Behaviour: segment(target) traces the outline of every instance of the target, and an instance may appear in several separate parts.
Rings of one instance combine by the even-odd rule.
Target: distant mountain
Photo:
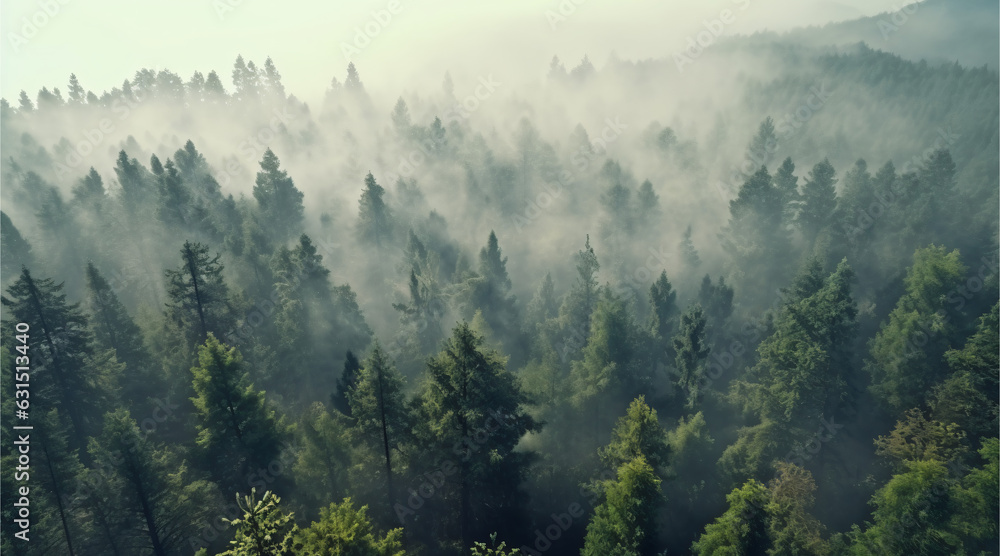
[[[807,27],[783,33],[758,33],[753,38],[768,40],[780,39],[808,46],[844,45],[865,42],[872,48],[896,54],[904,58],[917,61],[924,59],[930,63],[957,62],[964,66],[981,66],[985,64],[992,69],[1000,68],[1000,3],[996,0],[927,0],[919,3],[891,5],[893,10],[875,16],[828,24],[821,27]]]

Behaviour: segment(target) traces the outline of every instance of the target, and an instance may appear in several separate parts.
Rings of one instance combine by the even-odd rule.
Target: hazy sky
[[[69,73],[76,73],[83,87],[100,95],[142,67],[171,69],[187,80],[194,71],[218,70],[228,91],[232,64],[238,53],[260,64],[270,55],[282,73],[286,89],[307,101],[318,98],[334,75],[342,81],[347,61],[342,44],[356,45],[357,28],[378,31],[369,43],[351,56],[369,89],[405,90],[429,77],[438,83],[446,69],[457,75],[543,75],[551,55],[558,55],[570,68],[586,53],[599,67],[613,50],[624,59],[662,58],[683,49],[687,40],[727,8],[733,10],[733,23],[723,26],[723,34],[732,35],[850,19],[894,9],[895,3],[881,0],[713,0],[694,2],[681,0],[612,2],[605,0],[389,0],[315,2],[311,1],[215,0],[145,1],[125,0],[4,0],[0,5],[0,24],[5,38],[0,56],[0,94],[14,103],[21,88],[34,100],[40,86],[59,87],[65,94]],[[387,12],[391,2],[398,10],[384,26],[376,22],[372,12]],[[36,29],[25,25],[25,18],[38,24]]]

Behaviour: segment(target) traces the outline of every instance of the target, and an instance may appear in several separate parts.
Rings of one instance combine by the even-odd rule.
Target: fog
[[[919,465],[964,465],[955,485],[994,464],[996,398],[973,395],[995,386],[996,274],[1000,137],[996,3],[931,1],[915,4],[738,0],[703,2],[366,2],[349,5],[215,0],[194,5],[52,2],[2,3],[0,197],[4,214],[4,332],[33,315],[18,299],[32,276],[65,284],[63,303],[82,302],[92,330],[81,374],[93,372],[95,353],[112,350],[124,369],[87,380],[115,392],[65,429],[79,468],[99,470],[103,455],[85,439],[112,435],[113,409],[126,408],[137,422],[164,396],[183,401],[180,411],[146,440],[172,464],[187,461],[207,509],[173,531],[185,542],[161,552],[134,522],[121,549],[137,553],[219,553],[242,533],[230,527],[209,539],[198,528],[234,495],[246,495],[248,462],[295,461],[271,486],[302,528],[347,495],[366,505],[379,536],[395,526],[414,554],[463,554],[493,532],[524,554],[545,552],[535,534],[584,494],[596,513],[566,532],[551,554],[602,554],[601,509],[641,495],[610,496],[648,461],[664,501],[636,507],[651,523],[632,553],[715,553],[712,524],[742,510],[725,495],[765,496],[780,506],[784,483],[816,491],[791,502],[803,521],[803,554],[832,554],[878,545],[885,554],[918,550],[878,528],[896,518],[869,505]],[[427,505],[428,518],[408,518],[398,503],[446,459],[455,426],[439,383],[462,337],[467,322],[486,350],[476,367],[494,365],[514,386],[490,386],[468,418],[478,423],[491,410],[519,416],[460,480]],[[213,440],[207,389],[212,336],[242,353],[246,395],[260,391],[260,421],[284,449]],[[194,266],[186,242],[202,246],[225,267],[218,275],[203,261],[218,307],[195,313],[176,277]],[[92,517],[132,499],[126,494],[86,506],[81,522],[42,534],[55,547],[77,534],[87,554],[111,550]],[[356,413],[367,410],[364,372],[382,368],[381,349],[398,371],[399,394],[388,402],[378,373],[381,433]],[[938,452],[903,458],[907,428],[954,426]],[[147,355],[131,359],[121,345],[106,345],[106,296]],[[988,551],[996,531],[969,524],[953,546]],[[788,515],[767,505],[767,546],[779,547]],[[847,427],[835,440],[814,440],[816,425],[833,418]],[[68,387],[40,370],[52,408]],[[909,351],[920,329],[931,339],[916,360]],[[792,456],[814,442],[825,446],[817,458]],[[996,508],[964,507],[954,515],[993,514]],[[111,283],[99,292],[88,263]],[[652,430],[634,423],[650,410]],[[600,266],[588,275],[588,247]],[[637,449],[624,436],[641,435]]]

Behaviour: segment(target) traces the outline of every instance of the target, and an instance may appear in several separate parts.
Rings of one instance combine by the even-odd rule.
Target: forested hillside
[[[3,553],[88,555],[269,554],[321,555],[996,554],[998,542],[998,318],[1000,90],[996,68],[905,59],[866,45],[809,44],[794,37],[753,36],[650,61],[526,60],[524,76],[440,77],[441,87],[368,90],[361,65],[329,71],[325,101],[308,105],[286,89],[275,61],[237,58],[233,66],[183,77],[165,69],[140,69],[109,91],[90,92],[85,73],[0,105],[3,419],[30,410],[31,463],[19,468],[18,429],[2,428]],[[18,538],[18,487],[30,483],[30,544]]]

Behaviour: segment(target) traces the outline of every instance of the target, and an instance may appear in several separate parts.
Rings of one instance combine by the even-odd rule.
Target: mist
[[[997,458],[997,272],[1000,128],[997,5],[930,1],[902,6],[864,2],[552,3],[373,2],[348,6],[214,1],[192,7],[51,1],[3,3],[0,20],[9,37],[0,55],[0,202],[3,206],[3,360],[13,366],[22,327],[31,328],[33,416],[51,473],[32,480],[35,543],[4,529],[3,548],[17,554],[234,554],[252,542],[253,527],[223,521],[245,515],[247,494],[272,508],[262,523],[286,544],[267,553],[332,554],[341,512],[371,531],[365,554],[421,554],[910,553],[996,552],[994,484]],[[3,516],[13,519],[11,493],[21,482],[5,458]],[[953,501],[935,518],[907,519],[934,503],[944,487]],[[16,385],[4,378],[3,420],[13,420]],[[113,455],[115,446],[141,464],[138,476]],[[740,537],[725,525],[743,519],[752,532]]]

